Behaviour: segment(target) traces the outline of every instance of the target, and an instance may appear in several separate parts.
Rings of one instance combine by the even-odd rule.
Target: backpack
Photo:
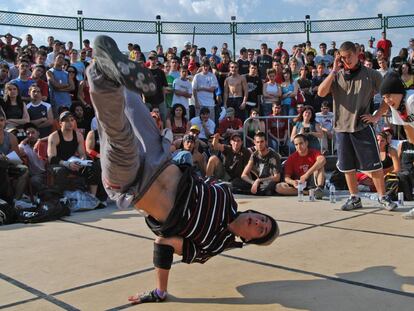
[[[33,208],[22,208],[17,210],[17,221],[24,223],[36,223],[50,221],[59,219],[62,217],[70,215],[70,211],[69,204],[68,200],[63,198],[61,192],[57,191],[53,189],[47,189],[39,192],[38,197],[39,198],[35,207]]]
[[[341,172],[336,168],[335,169],[332,173],[330,179],[330,183],[334,185],[337,191],[338,190],[348,190],[347,183],[346,184],[345,174]]]

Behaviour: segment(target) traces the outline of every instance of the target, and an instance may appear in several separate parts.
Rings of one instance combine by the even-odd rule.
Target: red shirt
[[[384,55],[387,60],[390,56],[390,49],[392,46],[392,42],[390,40],[384,39],[380,39],[377,44],[377,48],[382,48],[384,51]]]
[[[236,130],[241,129],[243,125],[241,120],[237,118],[235,118],[232,120],[228,119],[230,118],[226,118],[221,121],[220,120],[218,132],[222,135],[228,130],[226,129],[232,129]]]
[[[316,161],[317,157],[321,155],[321,154],[318,150],[310,148],[306,156],[300,156],[297,151],[290,155],[287,160],[285,164],[285,175],[289,176],[294,180],[298,179],[309,170],[309,168],[313,166]]]

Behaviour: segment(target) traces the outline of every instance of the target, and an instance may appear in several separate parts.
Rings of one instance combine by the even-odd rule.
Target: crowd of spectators
[[[161,132],[168,128],[173,132],[172,155],[176,161],[184,161],[181,151],[190,151],[193,165],[201,176],[218,178],[230,182],[235,192],[263,195],[293,195],[297,193],[298,183],[307,181],[307,188],[315,188],[315,196],[319,199],[323,196],[326,156],[335,154],[332,96],[318,97],[318,88],[332,69],[337,42],[332,41],[329,50],[326,43],[321,42],[316,50],[310,41],[295,44],[290,51],[286,50],[281,40],[273,49],[263,42],[259,49],[241,48],[234,62],[233,53],[224,42],[219,53],[217,46],[212,46],[209,54],[205,48],[186,42],[182,50],[171,46],[165,51],[160,44],[145,57],[138,44],[127,44],[129,58],[149,68],[156,83],[156,95],[143,98]],[[8,33],[0,37],[0,169],[7,170],[7,182],[1,185],[0,197],[4,199],[20,199],[24,193],[36,193],[49,186],[56,186],[63,190],[80,187],[102,200],[106,199],[100,179],[100,164],[99,135],[89,94],[89,87],[85,72],[86,68],[93,59],[93,48],[88,40],[84,40],[82,50],[74,50],[72,42],[62,42],[50,36],[46,45],[36,46],[30,33],[23,40]],[[401,50],[396,57],[390,58],[392,45],[384,34],[375,46],[373,38],[368,40],[368,46],[356,43],[361,64],[379,71],[383,76],[390,71],[398,72],[407,90],[414,89],[414,39],[410,39],[408,47]],[[404,138],[402,133],[385,121],[377,126],[381,157],[387,164],[386,171],[399,172],[401,152],[395,152],[390,143],[392,138]],[[372,94],[372,113],[382,103],[380,94]],[[361,184],[368,187],[372,186],[367,176],[360,176]],[[10,155],[14,152],[21,161],[10,161]],[[89,159],[88,165],[81,164],[83,159]],[[287,160],[282,170],[282,157]]]

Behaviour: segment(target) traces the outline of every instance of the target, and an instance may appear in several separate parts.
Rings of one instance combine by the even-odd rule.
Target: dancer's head
[[[253,210],[248,210],[237,214],[242,227],[240,237],[245,243],[250,244],[263,245],[261,246],[270,245],[279,235],[279,228],[276,221],[270,216]]]

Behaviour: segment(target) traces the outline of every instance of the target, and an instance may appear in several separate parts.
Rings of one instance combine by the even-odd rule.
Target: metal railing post
[[[161,33],[162,29],[161,22],[161,17],[162,16],[158,15],[156,17],[157,22],[156,23],[156,29],[158,40],[158,45],[161,45]]]
[[[306,26],[306,31],[307,41],[310,41],[310,33],[311,29],[310,22],[310,15],[305,15],[306,23],[305,28]]]
[[[237,60],[236,59],[236,44],[235,40],[236,30],[236,16],[231,16],[231,30],[232,34],[233,48],[233,61]]]
[[[83,49],[82,48],[83,40],[83,34],[82,32],[84,27],[83,26],[83,12],[82,10],[78,10],[77,12],[78,16],[77,29],[78,27],[79,35],[79,50]]]

